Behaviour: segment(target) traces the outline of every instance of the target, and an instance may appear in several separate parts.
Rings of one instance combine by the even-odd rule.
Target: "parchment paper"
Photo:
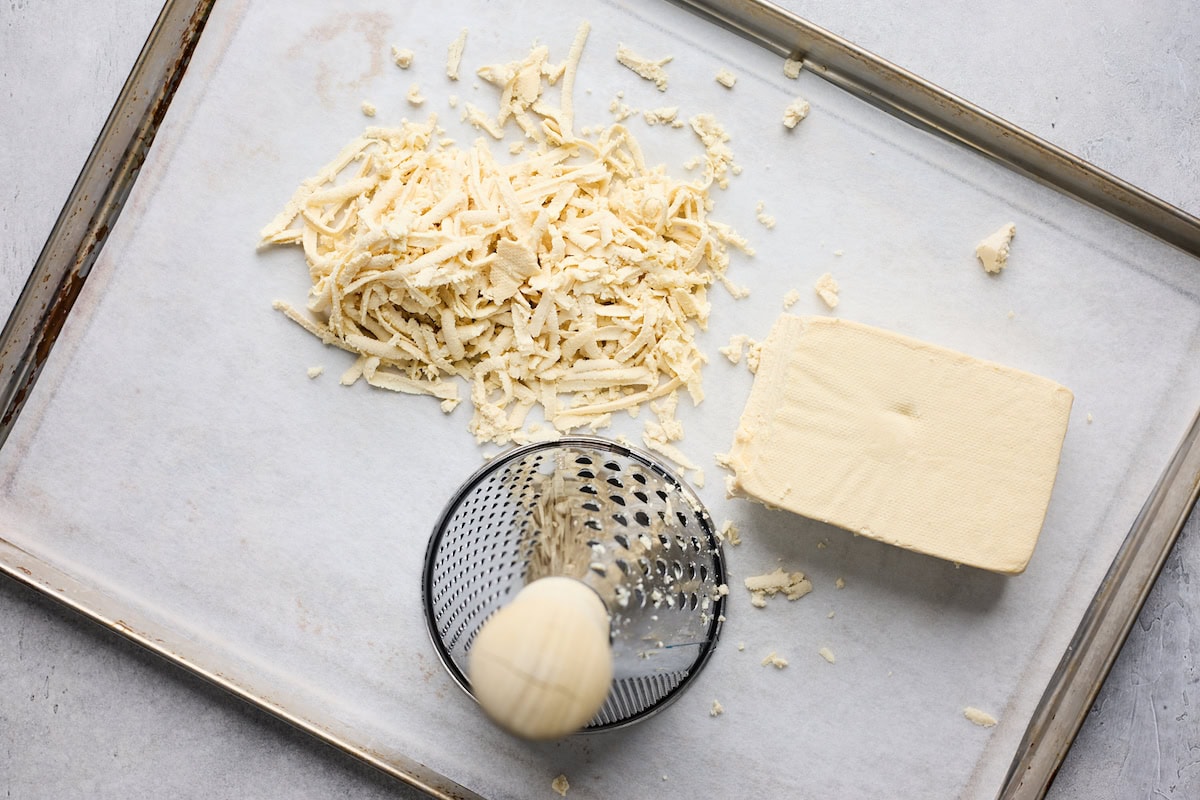
[[[1088,602],[1200,398],[1200,274],[1195,261],[1062,196],[856,101],[811,75],[787,80],[780,60],[665,3],[575,5],[531,0],[525,3],[347,4],[219,3],[133,194],[0,461],[4,479],[0,526],[5,538],[124,606],[129,627],[157,630],[174,650],[372,754],[408,756],[489,797],[547,796],[554,775],[568,774],[572,797],[818,796],[989,797],[997,791],[1026,723]],[[715,195],[714,216],[750,237],[756,257],[735,256],[729,277],[753,292],[738,302],[714,288],[703,404],[682,409],[685,452],[707,468],[701,496],[717,521],[736,519],[745,543],[726,549],[734,590],[723,640],[695,686],[664,714],[626,730],[538,746],[516,741],[489,725],[437,664],[420,615],[419,580],[424,545],[441,507],[482,458],[466,427],[468,407],[442,416],[436,401],[336,383],[350,356],[322,345],[270,308],[275,298],[302,304],[309,280],[298,248],[256,253],[257,233],[304,180],[368,124],[392,124],[434,113],[463,146],[482,134],[461,124],[448,96],[494,111],[497,92],[472,74],[480,65],[520,58],[537,39],[560,60],[582,19],[594,24],[576,83],[577,125],[606,123],[617,91],[636,109],[678,105],[682,116],[712,111],[725,126],[743,173]],[[825,313],[811,286],[827,270],[843,287],[837,314],[1054,378],[1075,391],[1076,400],[1048,519],[1027,573],[1007,578],[923,557],[726,496],[711,454],[727,450],[753,376],[716,353],[734,332],[764,338],[789,288],[802,293],[794,313]],[[808,572],[817,589],[802,600],[753,609],[739,581],[779,565]],[[630,121],[649,158],[683,177],[683,163],[703,150],[692,132]],[[972,255],[977,241],[1010,220],[1018,229],[1008,270],[989,277]],[[615,63],[618,42],[650,57],[673,56],[665,94]],[[460,82],[445,77],[446,48],[464,26],[469,32]],[[798,94],[812,102],[812,115],[791,132],[781,125],[783,109]],[[970,704],[999,717],[996,728],[974,727],[961,713]],[[390,62],[392,44],[417,53],[408,72]],[[759,200],[779,221],[770,231],[754,220]],[[637,436],[641,422],[622,417],[610,432]],[[418,109],[403,100],[413,81],[429,99]],[[759,665],[771,650],[790,660],[783,671]],[[732,91],[713,80],[723,66],[739,76]],[[379,106],[375,120],[361,115],[363,99]]]

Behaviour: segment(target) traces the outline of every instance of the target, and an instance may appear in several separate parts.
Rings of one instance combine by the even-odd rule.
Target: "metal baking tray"
[[[584,9],[537,1],[506,8],[459,0],[433,20],[418,7],[363,1],[340,6],[168,2],[2,334],[0,570],[433,796],[529,796],[565,772],[574,796],[736,794],[1030,797],[1044,793],[1192,505],[1199,485],[1200,221],[767,2],[592,3]],[[750,237],[758,255],[734,260],[729,277],[753,291],[738,302],[714,290],[712,324],[701,340],[712,355],[735,332],[762,337],[787,293],[832,270],[843,286],[838,313],[1049,376],[1074,389],[1077,398],[1048,521],[1028,572],[1010,579],[941,563],[725,498],[710,453],[726,449],[751,380],[746,370],[712,359],[704,404],[684,411],[685,450],[711,473],[700,493],[715,518],[739,520],[745,543],[726,552],[734,579],[782,564],[808,572],[818,589],[798,603],[758,610],[734,593],[722,642],[693,688],[665,713],[620,733],[527,747],[489,727],[437,664],[419,610],[420,553],[441,505],[481,461],[461,413],[444,417],[426,402],[304,377],[314,363],[336,376],[343,361],[270,309],[276,297],[302,302],[308,277],[297,252],[256,253],[257,234],[296,186],[365,126],[359,103],[376,102],[379,125],[436,110],[460,142],[475,138],[445,102],[451,92],[484,106],[495,97],[468,77],[450,86],[441,71],[448,42],[469,28],[464,68],[520,57],[537,38],[560,59],[583,18],[593,22],[575,97],[579,124],[605,123],[616,91],[638,109],[677,104],[688,114],[711,110],[726,126],[743,173],[715,195],[714,215]],[[676,174],[699,146],[688,133],[630,122],[649,156]],[[1010,267],[999,277],[985,276],[971,254],[975,242],[1008,220],[1019,226]],[[670,89],[660,94],[614,62],[618,41],[651,56],[672,55]],[[778,123],[783,106],[798,94],[812,101],[813,114],[790,133]],[[413,71],[400,74],[387,58],[391,43],[417,51]],[[961,717],[965,704],[994,712],[998,726],[978,729]],[[419,114],[402,101],[412,80],[431,98]],[[790,657],[786,671],[764,670],[757,662],[771,649]],[[799,81],[782,76],[782,56],[805,60]],[[771,231],[754,221],[758,201],[779,220]],[[712,81],[720,67],[739,75],[732,91]],[[622,419],[613,432],[636,434],[638,423]],[[815,654],[824,645],[839,655],[832,666]],[[821,311],[808,295],[792,311]],[[710,718],[713,698],[728,710]]]

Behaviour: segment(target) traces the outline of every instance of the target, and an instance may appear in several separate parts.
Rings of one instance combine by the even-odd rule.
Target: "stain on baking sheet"
[[[392,22],[389,15],[382,13],[341,14],[329,21],[311,28],[303,40],[289,48],[286,55],[290,59],[314,58],[314,89],[323,107],[331,110],[334,106],[334,97],[362,89],[373,78],[380,76],[384,69],[388,35]],[[346,64],[330,62],[320,54],[326,45],[345,36],[360,36],[366,46],[361,50],[367,57],[366,64],[357,77],[339,80],[336,76],[350,72]]]

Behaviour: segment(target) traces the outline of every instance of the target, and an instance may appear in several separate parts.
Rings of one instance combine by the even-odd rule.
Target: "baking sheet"
[[[796,84],[781,76],[780,60],[663,3],[637,10],[600,2],[581,12],[539,3],[515,9],[456,2],[439,20],[369,2],[338,11],[219,4],[140,179],[0,460],[5,477],[4,537],[128,609],[124,623],[167,640],[174,650],[369,752],[406,755],[484,795],[523,796],[542,791],[559,771],[571,777],[573,796],[773,792],[919,796],[995,795],[1033,707],[1109,562],[1195,408],[1200,285],[1194,260],[993,164],[910,128],[807,75]],[[308,279],[297,250],[254,254],[258,231],[304,178],[362,129],[361,100],[379,105],[378,125],[435,111],[462,144],[477,138],[444,102],[449,93],[491,108],[496,94],[469,77],[452,86],[443,76],[445,48],[464,25],[470,29],[464,68],[521,57],[537,37],[560,59],[582,17],[594,23],[575,92],[579,124],[605,122],[616,91],[638,109],[669,105],[717,114],[745,171],[716,200],[715,216],[749,235],[759,254],[735,260],[730,277],[753,290],[742,302],[714,292],[705,403],[685,412],[685,451],[708,466],[702,495],[716,519],[738,519],[746,542],[726,552],[735,579],[783,564],[809,572],[818,590],[797,603],[756,610],[735,593],[723,642],[696,686],[665,714],[620,734],[536,747],[514,742],[488,727],[437,666],[418,613],[420,560],[425,540],[444,499],[480,462],[462,410],[444,419],[433,402],[334,383],[349,357],[324,348],[270,309],[272,299],[303,300]],[[751,378],[714,352],[736,331],[762,338],[789,288],[802,290],[798,313],[820,312],[810,284],[827,269],[843,284],[840,314],[1050,376],[1075,390],[1077,402],[1045,533],[1026,575],[1006,579],[934,561],[725,498],[710,453],[726,450]],[[632,123],[650,158],[674,172],[701,147],[690,133]],[[1011,267],[997,279],[984,275],[971,254],[975,241],[1011,219],[1019,226]],[[618,40],[650,55],[673,55],[669,92],[661,94],[614,63]],[[779,123],[783,107],[798,92],[814,103],[812,116],[789,134]],[[1002,720],[994,730],[974,728],[960,716],[963,705],[984,707]],[[418,52],[413,70],[400,73],[387,58],[390,43]],[[414,79],[431,99],[417,112],[402,101]],[[772,231],[753,220],[758,200],[780,220]],[[758,665],[774,649],[792,662],[780,673]],[[740,75],[733,92],[711,80],[721,66]],[[839,656],[831,666],[815,653],[823,645]],[[719,719],[707,716],[714,697],[727,708]],[[304,370],[318,363],[327,375],[310,382]],[[635,434],[640,424],[623,420],[613,431]]]

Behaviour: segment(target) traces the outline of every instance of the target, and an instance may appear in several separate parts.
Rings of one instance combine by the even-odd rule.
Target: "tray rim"
[[[217,0],[167,0],[92,149],[0,335],[0,448],[5,443],[83,284],[126,200]],[[805,69],[906,122],[949,139],[1100,210],[1194,256],[1200,257],[1200,219],[975,105],[766,0],[668,0],[779,55],[803,61]],[[1200,494],[1200,415],[1198,411],[1119,549],[1051,679],[1027,727],[998,796],[1007,800],[1045,795]],[[373,753],[325,730],[255,692],[170,649],[162,640],[135,630],[90,595],[86,586],[0,537],[0,572],[261,709],[435,798],[473,798],[479,796],[419,764]]]

